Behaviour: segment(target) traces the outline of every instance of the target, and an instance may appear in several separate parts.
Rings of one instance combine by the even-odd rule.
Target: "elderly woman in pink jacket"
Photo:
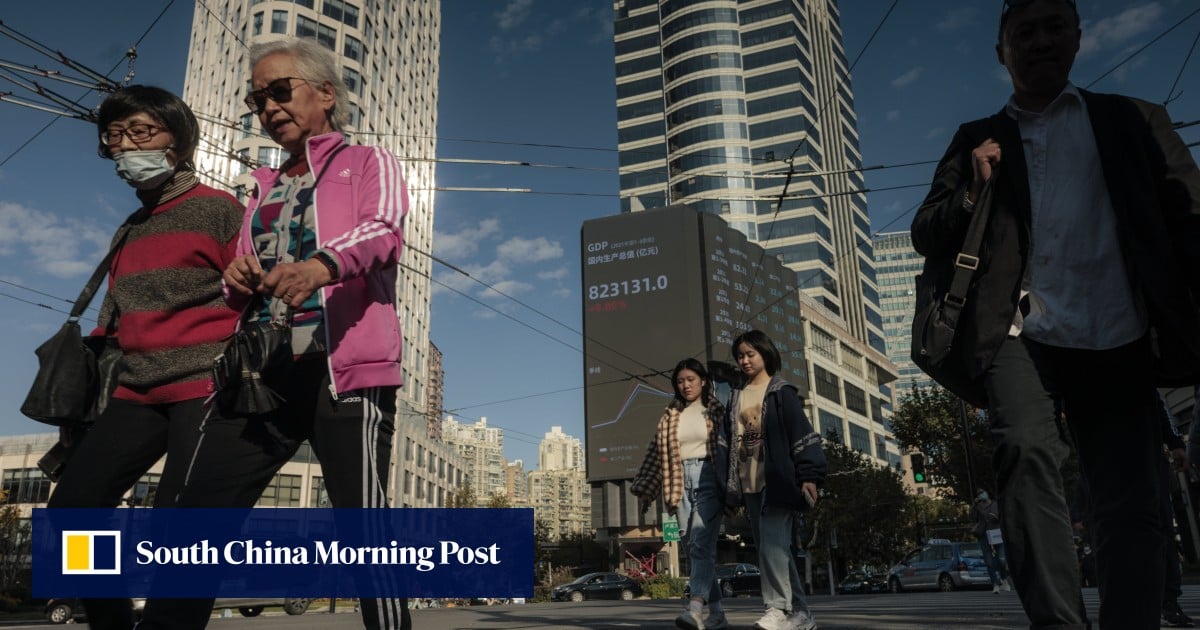
[[[402,385],[401,333],[395,312],[397,276],[407,195],[396,158],[383,148],[349,145],[341,132],[349,105],[339,66],[331,53],[312,40],[283,39],[251,48],[251,86],[245,101],[271,138],[291,155],[280,166],[258,168],[234,257],[224,273],[228,301],[243,310],[243,326],[291,318],[293,363],[278,392],[283,401],[277,410],[230,419],[213,416],[206,424],[178,504],[184,507],[252,507],[273,477],[307,439],[321,462],[325,490],[334,508],[388,508],[386,499],[398,386]],[[366,628],[410,628],[405,598],[362,598],[361,611]],[[176,612],[174,627],[204,626],[213,602],[198,600],[191,613]]]

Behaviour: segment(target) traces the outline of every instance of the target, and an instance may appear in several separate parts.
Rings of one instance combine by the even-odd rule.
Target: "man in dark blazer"
[[[1067,80],[1080,43],[1079,17],[1073,0],[1006,0],[1003,7],[996,55],[1012,77],[1013,95],[1000,113],[962,125],[938,167],[931,189],[912,225],[914,247],[929,259],[955,260],[978,200],[991,203],[987,229],[954,344],[969,377],[984,385],[991,422],[1004,535],[1013,579],[1033,628],[1088,628],[1060,469],[1069,452],[1068,434],[1055,411],[1065,409],[1092,497],[1101,598],[1100,621],[1104,628],[1158,628],[1162,589],[1165,528],[1159,509],[1163,488],[1155,467],[1161,457],[1162,437],[1149,409],[1149,387],[1200,382],[1200,172],[1162,107],[1122,96],[1088,93]]]

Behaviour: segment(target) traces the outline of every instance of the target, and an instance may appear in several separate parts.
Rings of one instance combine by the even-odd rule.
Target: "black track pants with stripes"
[[[280,468],[292,457],[307,439],[321,465],[324,487],[333,508],[387,507],[387,491],[396,407],[397,387],[379,387],[340,393],[336,402],[331,395],[327,363],[324,357],[298,360],[284,395],[287,403],[276,413],[250,419],[210,417],[203,425],[202,433],[187,472],[175,507],[253,507]],[[138,630],[205,628],[212,609],[213,599],[161,599],[148,601]],[[360,603],[364,626],[370,630],[409,630],[411,626],[406,598],[363,598]]]

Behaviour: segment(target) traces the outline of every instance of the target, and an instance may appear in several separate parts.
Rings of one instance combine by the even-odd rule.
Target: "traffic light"
[[[913,477],[915,483],[925,483],[928,481],[925,469],[925,464],[924,455],[919,453],[910,454],[910,465]]]

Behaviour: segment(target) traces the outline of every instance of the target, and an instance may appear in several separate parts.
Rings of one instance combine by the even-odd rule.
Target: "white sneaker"
[[[788,630],[815,630],[817,627],[816,623],[808,613],[801,611],[796,611],[786,617],[786,623],[785,628]]]
[[[1008,592],[1012,590],[1011,584],[1010,580],[1007,579],[1002,581],[1002,585],[1001,587],[1003,591]]]
[[[755,622],[754,627],[760,630],[788,630],[788,616],[781,609],[768,608],[764,615]]]
[[[704,626],[705,630],[728,630],[730,627],[724,611],[710,614],[707,619],[704,620]]]
[[[998,585],[993,585],[992,594],[996,594],[1000,593],[1001,587]]]
[[[675,620],[675,625],[682,630],[705,630],[705,625],[701,617],[700,613],[694,611],[689,608],[686,608]]]

